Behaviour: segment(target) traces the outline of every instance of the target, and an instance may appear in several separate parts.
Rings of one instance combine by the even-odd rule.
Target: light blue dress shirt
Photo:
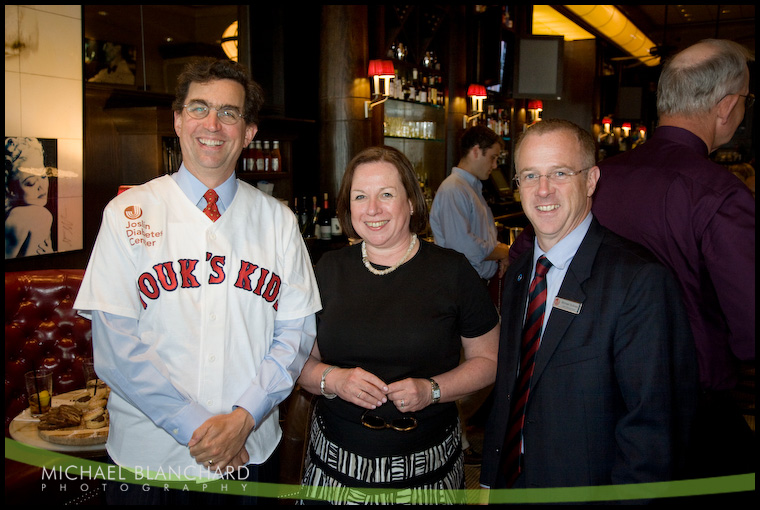
[[[498,269],[498,261],[485,259],[491,254],[498,244],[498,235],[492,212],[482,194],[482,183],[477,177],[458,167],[454,167],[450,175],[440,185],[432,205],[430,217],[430,225],[437,245],[463,253],[482,279],[488,279],[494,276]]]
[[[208,188],[190,173],[182,164],[178,172],[171,175],[174,180],[183,192],[199,209],[203,210],[208,205],[204,196]],[[217,207],[221,216],[234,199],[237,189],[238,182],[234,172],[229,178],[214,190],[218,196]]]
[[[543,252],[539,246],[538,241],[534,239],[533,266],[529,281],[532,281],[538,259],[544,254],[552,264],[546,276],[547,289],[546,306],[541,333],[541,337],[550,316],[554,301],[557,296],[566,275],[568,268],[587,233],[592,221],[593,216],[590,212],[579,225],[556,244],[547,252]]]

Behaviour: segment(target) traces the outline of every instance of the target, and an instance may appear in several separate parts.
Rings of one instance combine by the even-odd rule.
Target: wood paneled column
[[[320,40],[319,121],[320,125],[319,134],[320,169],[313,169],[320,173],[320,192],[329,192],[333,205],[346,165],[355,154],[371,144],[370,121],[364,118],[364,101],[370,97],[370,85],[366,76],[368,63],[368,18],[366,5],[323,5],[322,10],[322,23]]]

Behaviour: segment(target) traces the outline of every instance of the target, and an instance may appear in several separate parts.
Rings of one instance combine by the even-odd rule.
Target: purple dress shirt
[[[593,204],[593,213],[603,225],[615,232],[644,246],[675,273],[680,283],[697,347],[701,385],[705,389],[720,390],[734,387],[737,381],[737,360],[755,360],[755,201],[747,187],[726,169],[708,159],[708,149],[702,140],[685,129],[661,125],[650,140],[634,150],[600,162],[601,174]]]

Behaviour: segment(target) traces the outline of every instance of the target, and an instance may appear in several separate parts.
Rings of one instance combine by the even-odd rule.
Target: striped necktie
[[[535,357],[538,349],[546,302],[546,275],[551,266],[551,262],[543,255],[537,261],[535,275],[529,290],[529,303],[523,333],[521,348],[521,360],[516,384],[513,392],[512,403],[502,461],[502,468],[507,480],[507,487],[511,487],[522,471],[523,431],[525,420],[525,411],[527,404],[531,380],[535,366]]]

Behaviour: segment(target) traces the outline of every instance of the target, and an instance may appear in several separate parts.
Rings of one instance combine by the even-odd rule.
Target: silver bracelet
[[[325,382],[326,376],[334,369],[338,367],[334,366],[330,366],[324,370],[321,377],[320,388],[321,394],[325,397],[329,399],[333,399],[338,395],[333,393],[325,393]]]

